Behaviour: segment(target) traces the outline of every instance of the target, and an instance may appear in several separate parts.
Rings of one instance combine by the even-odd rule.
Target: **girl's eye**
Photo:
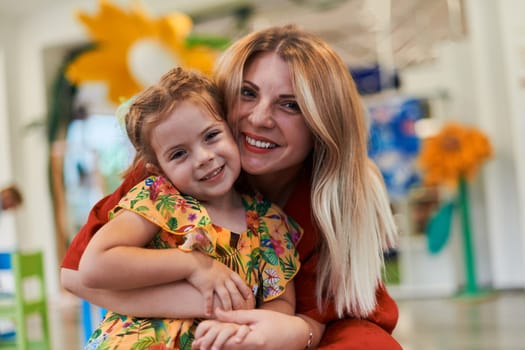
[[[205,141],[209,141],[213,139],[219,135],[220,133],[220,131],[216,130],[215,131],[211,131],[205,135]]]
[[[252,89],[248,87],[242,87],[240,93],[242,97],[255,97],[256,95],[255,91]]]
[[[297,102],[293,101],[288,101],[281,104],[286,109],[294,113],[301,113],[301,110]]]
[[[173,152],[170,157],[170,160],[175,160],[180,158],[184,156],[187,153],[183,150],[178,150],[174,152]]]

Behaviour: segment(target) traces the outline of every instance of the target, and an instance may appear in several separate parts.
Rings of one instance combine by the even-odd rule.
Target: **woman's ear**
[[[148,173],[152,174],[153,175],[162,175],[162,172],[160,168],[152,163],[147,162],[145,166]]]

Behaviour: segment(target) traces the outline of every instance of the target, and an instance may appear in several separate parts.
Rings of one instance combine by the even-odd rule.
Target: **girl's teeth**
[[[222,167],[221,167],[217,169],[214,172],[208,176],[207,176],[203,179],[206,180],[213,177],[219,173],[222,169]]]

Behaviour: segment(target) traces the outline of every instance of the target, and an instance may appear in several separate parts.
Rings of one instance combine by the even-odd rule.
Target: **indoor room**
[[[176,319],[189,319],[189,342],[182,345],[185,334],[169,335],[169,341],[135,344],[135,349],[190,348],[204,307],[204,300],[188,297],[192,317],[176,317],[166,310],[179,299],[160,286],[177,285],[167,268],[160,269],[159,276],[137,277],[152,264],[121,260],[145,252],[165,256],[150,249],[179,246],[182,255],[217,257],[225,249],[237,255],[223,263],[246,279],[259,272],[249,297],[258,308],[293,295],[292,311],[300,316],[285,315],[275,320],[274,328],[290,327],[290,343],[276,332],[273,340],[264,338],[265,313],[254,313],[254,324],[242,340],[265,339],[269,348],[351,348],[338,342],[353,329],[356,349],[524,349],[522,331],[525,325],[525,89],[525,2],[518,0],[96,0],[2,0],[0,10],[0,349],[109,349],[114,332],[110,322],[141,338],[139,320]],[[263,196],[274,204],[278,214],[266,215],[270,203],[250,209],[260,221],[255,224],[243,198],[241,234],[211,222],[226,218],[226,206],[202,208],[199,197],[173,183],[159,158],[151,164],[146,154],[157,150],[154,138],[149,145],[137,130],[130,131],[129,117],[142,100],[136,96],[163,77],[177,66],[218,83],[217,103],[228,119],[218,121],[234,130],[223,134],[241,149],[228,159],[240,159],[227,193],[257,201]],[[156,207],[166,223],[151,222],[163,229],[150,240],[136,237],[118,247],[120,261],[106,271],[95,244],[90,237],[109,220],[123,221],[114,206],[134,211],[134,220],[148,221],[142,205]],[[248,47],[248,37],[293,23],[292,34],[310,32],[324,45],[307,35],[289,43],[310,42],[297,52],[266,49],[261,40]],[[224,165],[201,176],[200,184],[213,181],[229,168]],[[200,124],[189,121],[173,131],[185,138]],[[329,295],[328,313],[319,313],[316,295]],[[244,255],[244,236],[257,240],[257,249]],[[153,294],[144,305],[125,295],[145,295],[151,289]],[[181,280],[202,298],[199,289],[186,274]],[[210,291],[215,303],[226,305],[217,288]],[[253,54],[230,50],[244,43]],[[268,225],[277,217],[285,234]],[[137,183],[147,186],[148,192],[134,193]],[[308,141],[292,143],[302,131]],[[211,321],[212,326],[226,334],[219,321]],[[160,171],[153,184],[143,179]],[[267,177],[264,172],[273,166],[279,170]],[[227,92],[240,88],[238,100]],[[261,272],[267,262],[277,270]],[[269,47],[280,32],[266,38]],[[242,260],[256,252],[259,260]],[[173,211],[187,214],[187,223]],[[225,230],[231,235],[223,248]],[[156,126],[144,135],[156,135]],[[345,74],[333,73],[337,65]],[[180,108],[172,107],[170,119]],[[293,279],[295,289],[285,288]],[[207,98],[195,97],[196,105]],[[234,305],[234,292],[227,290]]]

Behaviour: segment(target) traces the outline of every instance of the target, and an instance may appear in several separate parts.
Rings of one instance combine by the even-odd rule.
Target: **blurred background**
[[[148,24],[162,19],[177,20],[172,15],[181,11],[192,19],[184,44],[205,46],[213,56],[242,34],[276,24],[295,23],[325,38],[344,59],[357,84],[370,120],[370,156],[382,170],[401,232],[398,247],[386,253],[385,282],[400,306],[400,323],[394,334],[406,349],[482,349],[522,349],[518,328],[525,308],[525,26],[521,14],[525,13],[524,0],[243,0],[128,0],[1,0],[0,5],[0,187],[15,183],[23,192],[24,204],[16,210],[0,213],[0,251],[43,250],[48,299],[52,309],[54,350],[80,348],[79,302],[60,289],[59,266],[66,248],[95,202],[118,186],[121,174],[134,155],[114,113],[122,88],[140,87],[156,80],[166,68],[189,59],[187,51],[177,52],[168,44],[152,40]],[[460,192],[461,177],[450,186],[445,175],[430,181],[421,164],[446,165],[451,156],[462,164],[474,164],[464,192]],[[428,140],[455,136],[446,132],[449,125],[459,125],[474,134],[463,133],[456,141],[466,153],[423,157]],[[100,52],[98,60],[89,60],[87,54],[93,51],[101,38],[112,44],[124,40],[119,50]],[[477,140],[485,141],[486,151],[476,159]],[[139,26],[131,18],[134,12],[145,15]],[[114,10],[112,16],[98,16],[109,8]],[[467,215],[459,210],[462,204],[468,207]]]

